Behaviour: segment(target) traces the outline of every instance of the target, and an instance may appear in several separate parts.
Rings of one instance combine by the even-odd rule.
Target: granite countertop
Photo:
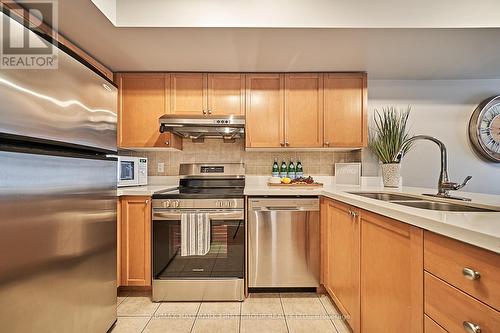
[[[245,188],[245,196],[266,196],[313,195],[324,196],[336,200],[416,226],[449,237],[499,253],[500,253],[500,212],[455,212],[437,211],[414,208],[374,199],[362,197],[348,192],[364,191],[406,193],[411,194],[436,193],[436,189],[409,187],[390,189],[380,185],[340,186],[326,182],[323,188],[306,189],[296,188],[271,188],[261,180],[247,184]],[[494,207],[500,210],[500,195],[491,195],[475,193],[469,193],[460,191],[455,194],[473,199],[472,204]]]

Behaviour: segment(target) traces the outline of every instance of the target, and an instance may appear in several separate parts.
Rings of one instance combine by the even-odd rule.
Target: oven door
[[[118,163],[118,173],[117,171],[118,179],[118,186],[135,186],[139,185],[139,172],[138,159],[134,158],[124,157],[120,157]]]
[[[244,259],[245,239],[244,210],[209,211],[197,210],[182,210],[182,213],[190,213],[209,212],[211,243],[209,252],[202,256],[181,256],[181,210],[153,210],[153,247],[152,251],[153,263],[153,280],[184,279],[244,278]]]

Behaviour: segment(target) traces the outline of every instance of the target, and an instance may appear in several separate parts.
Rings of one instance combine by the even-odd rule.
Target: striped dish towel
[[[210,221],[208,213],[181,213],[181,256],[193,256],[197,255],[200,256],[205,255],[209,252],[211,240],[210,237]]]

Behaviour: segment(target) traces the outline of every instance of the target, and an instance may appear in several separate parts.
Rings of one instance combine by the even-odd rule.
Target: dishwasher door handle
[[[254,211],[305,211],[312,210],[302,207],[262,207],[258,208],[253,208]]]
[[[303,210],[303,208],[301,207],[265,207],[264,211],[265,210],[272,211],[294,211]]]

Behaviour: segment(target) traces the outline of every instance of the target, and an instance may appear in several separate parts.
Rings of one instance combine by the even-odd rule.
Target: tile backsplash
[[[244,140],[237,140],[233,143],[225,143],[221,140],[213,139],[208,139],[203,143],[194,143],[190,140],[183,140],[183,151],[140,151],[120,150],[118,155],[124,155],[143,156],[148,158],[148,172],[149,176],[173,176],[178,175],[179,164],[183,163],[238,162],[245,163],[246,169],[246,173],[250,175],[269,175],[275,158],[277,158],[280,165],[282,160],[288,161],[291,159],[295,162],[299,159],[303,166],[305,175],[334,175],[334,163],[345,162],[361,162],[361,150],[345,151],[252,151],[245,151],[244,146]],[[158,172],[158,163],[164,163],[164,172]]]

